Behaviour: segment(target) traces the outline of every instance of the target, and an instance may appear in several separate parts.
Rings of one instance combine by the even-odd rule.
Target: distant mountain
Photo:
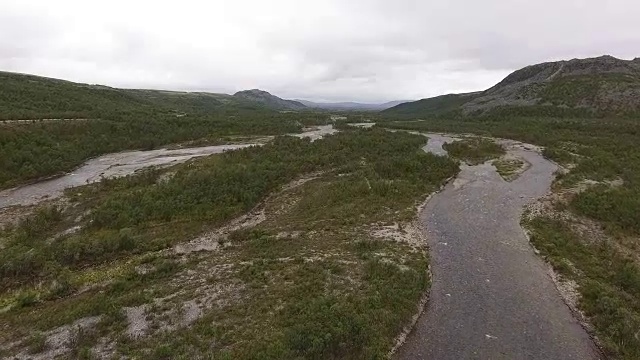
[[[409,116],[462,115],[479,115],[501,111],[514,114],[547,115],[565,115],[625,116],[640,113],[640,57],[630,61],[607,56],[602,57],[543,63],[526,67],[511,74],[494,86],[482,92],[446,95],[398,105],[383,112],[388,115]]]
[[[306,106],[300,102],[292,100],[288,100],[282,99],[267,92],[262,90],[256,89],[252,89],[238,92],[233,95],[236,98],[259,103],[263,104],[270,108],[274,109],[283,110],[302,110],[306,108]]]
[[[387,109],[402,103],[408,102],[408,100],[404,101],[393,101],[385,103],[379,104],[362,103],[352,102],[323,103],[319,102],[315,102],[304,100],[295,100],[311,108],[328,110],[351,111],[379,111]]]

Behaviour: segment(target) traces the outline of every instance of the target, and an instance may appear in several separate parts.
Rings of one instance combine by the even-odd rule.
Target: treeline
[[[88,158],[111,152],[115,152],[127,149],[150,149],[165,145],[194,140],[201,144],[215,144],[225,140],[226,136],[247,135],[274,135],[299,132],[304,125],[322,124],[328,121],[326,115],[310,113],[300,114],[266,111],[229,111],[214,115],[177,117],[173,115],[159,115],[152,117],[136,114],[82,121],[57,121],[22,124],[0,124],[0,188],[5,188],[31,180],[58,174],[72,169],[80,165]]]

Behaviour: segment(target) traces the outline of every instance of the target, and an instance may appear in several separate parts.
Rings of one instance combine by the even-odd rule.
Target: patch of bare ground
[[[23,359],[40,360],[58,358],[69,354],[74,348],[78,339],[79,334],[90,331],[101,321],[100,317],[89,317],[80,319],[71,324],[62,326],[42,334],[34,334],[30,337],[24,339],[16,345],[16,347],[27,346],[27,348],[14,356],[13,359]]]
[[[0,209],[0,228],[8,226],[14,226],[20,222],[23,219],[32,213],[31,207],[19,206],[14,206]]]
[[[191,273],[188,277],[183,274],[178,275],[174,282],[181,281],[183,289],[167,297],[154,299],[152,303],[124,309],[127,320],[126,336],[134,340],[164,332],[172,332],[182,328],[189,327],[206,313],[214,307],[221,310],[228,306],[241,300],[244,285],[240,283],[222,283],[208,284],[206,275],[202,273],[198,274]]]
[[[372,224],[370,230],[370,236],[375,239],[379,239],[405,243],[416,249],[425,249],[426,245],[425,232],[421,225],[416,221],[408,223],[395,223],[391,225]]]

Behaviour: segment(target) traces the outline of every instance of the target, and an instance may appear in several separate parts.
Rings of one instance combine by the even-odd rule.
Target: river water
[[[548,193],[557,166],[544,158],[533,146],[512,141],[500,141],[511,155],[527,161],[531,166],[512,182],[505,182],[490,163],[473,166],[462,165],[458,177],[432,198],[418,216],[426,231],[430,252],[433,281],[426,310],[419,319],[414,330],[396,355],[396,359],[432,359],[447,360],[470,359],[563,359],[590,360],[600,358],[595,345],[565,304],[550,277],[548,265],[536,255],[520,225],[520,221],[525,205]],[[440,155],[447,154],[441,145],[456,139],[436,134],[427,134],[431,139],[424,150]]]

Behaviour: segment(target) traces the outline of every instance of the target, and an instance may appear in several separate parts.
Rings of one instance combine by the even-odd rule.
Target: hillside
[[[607,56],[603,57],[543,63],[526,67],[511,74],[494,86],[482,92],[463,94],[452,94],[399,105],[385,111],[386,115],[409,116],[430,116],[459,114],[466,115],[480,115],[497,111],[508,111],[517,113],[554,115],[571,114],[586,114],[600,116],[625,116],[640,112],[640,57],[630,61]]]
[[[455,94],[449,94],[420,100],[412,102],[403,103],[393,107],[383,112],[396,115],[406,115],[410,116],[415,114],[419,114],[423,116],[445,114],[457,111],[462,105],[478,96],[480,92],[475,93]]]
[[[310,108],[329,110],[348,111],[378,111],[385,110],[392,107],[400,104],[408,102],[407,100],[393,101],[378,104],[374,103],[341,102],[331,103],[315,102],[304,100],[297,100],[306,106]]]
[[[114,88],[100,85],[93,85],[31,75],[5,72],[0,72],[0,120],[16,119],[63,118],[78,118],[101,117],[128,112],[143,113],[177,113],[202,114],[233,109],[259,110],[264,109],[281,110],[282,106],[277,102],[263,101],[249,97],[205,92],[183,92],[175,91]],[[285,100],[273,97],[281,101]]]
[[[278,110],[302,110],[306,108],[305,105],[297,101],[289,100],[285,100],[271,94],[265,91],[257,89],[252,89],[238,92],[233,95],[234,98],[241,99],[262,104],[270,108]]]

